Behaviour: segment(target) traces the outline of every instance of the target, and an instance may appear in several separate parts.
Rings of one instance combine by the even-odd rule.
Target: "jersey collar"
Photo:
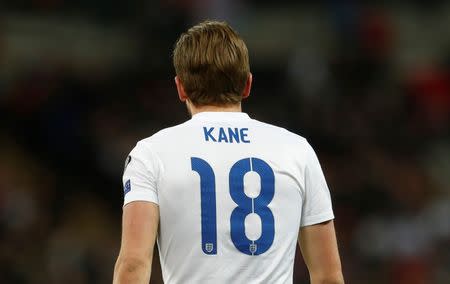
[[[227,120],[235,120],[250,119],[249,115],[247,113],[241,112],[201,112],[192,116],[192,120],[205,120],[210,121],[214,120],[215,121],[220,120],[218,121]]]

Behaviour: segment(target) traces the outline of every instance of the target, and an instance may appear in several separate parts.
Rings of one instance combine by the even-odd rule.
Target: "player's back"
[[[134,165],[125,172],[124,179],[126,191],[125,203],[137,200],[148,200],[159,204],[160,222],[158,241],[164,283],[292,283],[294,258],[298,234],[300,226],[322,222],[333,218],[328,190],[314,153],[306,140],[283,129],[251,119],[244,113],[202,112],[183,124],[163,130],[139,143],[130,155]],[[138,177],[139,164],[146,170],[147,178]],[[318,185],[308,185],[315,178]]]

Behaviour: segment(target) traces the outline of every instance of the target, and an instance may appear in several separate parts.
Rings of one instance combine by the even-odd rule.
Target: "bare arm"
[[[143,283],[148,284],[150,279],[153,253],[158,228],[159,218],[159,207],[155,203],[140,201],[135,201],[124,206],[123,211],[121,249],[115,267],[113,284],[139,284]]]
[[[308,268],[312,284],[340,284],[344,283],[337,243],[333,221],[328,221],[323,223],[302,227],[300,231],[298,240],[304,260]]]

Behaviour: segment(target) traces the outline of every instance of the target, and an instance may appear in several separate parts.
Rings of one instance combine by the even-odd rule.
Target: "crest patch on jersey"
[[[127,180],[124,185],[124,195],[125,195],[129,192],[131,191],[131,185],[130,180]]]
[[[126,169],[129,164],[130,163],[132,158],[130,157],[132,156],[127,156],[127,157],[124,164],[124,171],[123,169],[124,173]]]
[[[212,252],[214,248],[214,244],[212,243],[206,243],[205,246],[205,250],[209,253],[211,253]]]

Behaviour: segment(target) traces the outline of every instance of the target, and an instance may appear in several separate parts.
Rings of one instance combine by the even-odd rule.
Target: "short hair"
[[[242,94],[245,88],[250,71],[248,52],[246,45],[242,39],[226,22],[210,21],[204,21],[192,27],[186,32],[182,34],[176,42],[173,54],[173,62],[176,74],[183,85],[186,94],[192,103],[197,106],[208,105],[213,105],[217,106],[234,104],[239,103],[242,99]]]

